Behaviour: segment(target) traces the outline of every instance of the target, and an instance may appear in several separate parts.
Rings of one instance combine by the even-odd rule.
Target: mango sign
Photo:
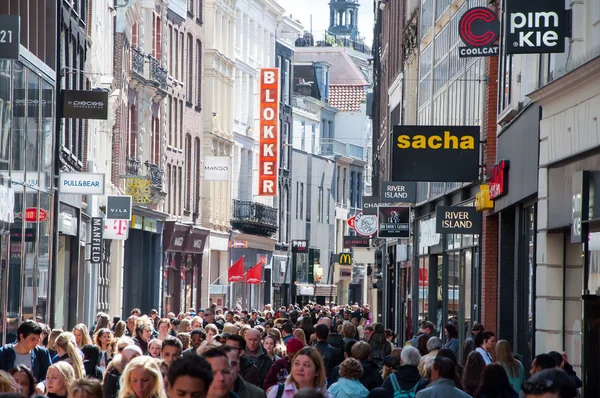
[[[276,68],[262,68],[260,71],[260,130],[259,145],[260,149],[259,156],[259,177],[258,196],[277,196],[277,191],[278,167],[279,133],[278,129],[279,123],[279,103],[278,99],[279,89],[279,70]]]

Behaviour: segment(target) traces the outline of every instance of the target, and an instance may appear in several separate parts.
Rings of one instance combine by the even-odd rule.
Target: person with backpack
[[[428,383],[427,379],[422,378],[418,370],[418,366],[421,359],[419,351],[415,348],[410,346],[406,346],[402,349],[401,356],[401,365],[397,371],[389,376],[384,382],[381,387],[394,394],[394,398],[415,398],[416,393],[426,388]]]
[[[452,359],[438,355],[434,361],[431,370],[430,386],[416,393],[416,398],[471,398],[471,396],[458,388],[456,386],[453,380],[456,376],[456,364]]]

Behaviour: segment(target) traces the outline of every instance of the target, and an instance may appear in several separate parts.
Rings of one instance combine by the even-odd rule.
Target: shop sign
[[[308,241],[306,240],[292,240],[292,253],[307,253],[308,251]]]
[[[438,206],[436,209],[436,232],[439,233],[464,234],[480,234],[482,227],[482,213],[477,211],[474,207],[452,206]]]
[[[357,234],[364,236],[370,236],[374,235],[377,231],[377,215],[366,215],[362,212],[352,217],[348,221],[348,225],[355,230]]]
[[[579,171],[573,174],[572,185],[572,211],[571,234],[571,243],[582,243],[584,238],[588,233],[589,206],[590,188],[590,171]]]
[[[25,213],[25,221],[28,222],[41,222],[46,220],[48,215],[47,211],[43,209],[39,209],[39,214],[37,208],[26,208]]]
[[[391,203],[416,203],[416,196],[417,186],[416,182],[381,182],[380,198],[382,202]],[[364,205],[363,207],[363,213],[364,211]]]
[[[347,268],[349,269],[344,268],[342,269],[340,269],[339,275],[339,279],[342,280],[351,280],[352,278],[352,268]]]
[[[229,247],[231,248],[240,249],[244,249],[248,248],[248,243],[247,241],[243,241],[235,240],[229,242]]]
[[[350,253],[340,253],[339,255],[338,264],[343,265],[352,265],[352,254]]]
[[[405,126],[394,126],[393,133],[392,162],[392,181],[453,182],[466,182],[478,180],[479,173],[480,126]]]
[[[459,47],[459,58],[494,56],[499,54],[499,46],[495,44],[498,39],[500,30],[500,23],[497,14],[487,7],[475,7],[466,11],[459,21],[459,35],[467,47]]]
[[[259,177],[258,196],[277,196],[279,141],[279,133],[278,129],[279,123],[279,102],[278,98],[279,90],[279,70],[276,68],[260,68],[260,105],[259,109],[260,113],[259,158]]]
[[[91,231],[90,254],[90,262],[93,264],[100,264],[102,259],[102,248],[103,226],[103,219],[100,217],[93,217],[91,220]]]
[[[143,217],[138,215],[134,215],[136,214],[132,215],[130,226],[131,229],[135,229],[142,230],[143,228]]]
[[[142,229],[145,231],[153,233],[159,233],[159,229],[158,220],[153,219],[145,217],[144,217],[142,221]]]
[[[123,220],[131,220],[132,214],[132,196],[122,196],[107,196],[106,209],[106,219]]]
[[[108,91],[70,90],[62,90],[63,100],[63,118],[88,119],[107,120],[108,112]]]
[[[314,286],[306,286],[300,285],[299,288],[299,295],[304,296],[314,296]]]
[[[21,228],[10,228],[10,242],[21,242],[23,238],[23,232]],[[36,242],[37,233],[36,228],[25,228],[25,242]]]
[[[231,160],[229,156],[206,156],[204,159],[204,180],[211,181],[229,181],[230,179],[231,168],[230,166]]]
[[[7,187],[3,185],[0,185],[0,222],[14,223],[14,192],[12,188]]]
[[[68,172],[60,172],[59,177],[59,190],[61,194],[99,195],[104,195],[105,191],[105,175],[102,173]]]
[[[425,220],[419,220],[419,254],[426,254],[429,247],[437,245],[440,243],[441,235],[436,232],[436,218],[435,217]]]
[[[12,15],[0,15],[0,58],[5,59],[12,59],[17,60],[19,59],[20,39],[20,17]]]
[[[479,188],[480,189],[478,193],[476,193],[475,204],[476,210],[481,211],[494,209],[494,204],[490,198],[490,188],[488,184],[481,184]]]
[[[133,203],[138,204],[149,204],[151,201],[151,181],[150,177],[136,177],[127,176],[125,179],[125,194],[131,196]]]
[[[508,179],[509,161],[505,160],[502,160],[492,168],[490,174],[489,191],[489,195],[491,200],[495,200],[507,194],[508,192]]]
[[[362,199],[363,206],[362,209],[362,213],[365,215],[377,215],[377,208],[380,207],[390,206],[390,202],[382,201],[380,197],[374,196],[363,196]]]
[[[103,238],[109,240],[127,240],[128,236],[129,228],[129,221],[125,220],[105,219],[104,224],[104,229]]]
[[[38,174],[38,172],[27,172],[14,170],[10,172],[10,176],[5,172],[2,173],[3,177],[11,180],[12,184],[12,189],[17,193],[23,193],[25,188],[29,188],[38,190],[40,189],[44,189],[47,187],[46,182],[46,174],[44,173]]]
[[[205,240],[209,233],[207,230],[198,229],[196,228],[192,228],[187,236],[185,241],[184,252],[188,253],[201,254],[204,252]]]
[[[504,39],[507,54],[522,54],[561,53],[565,52],[565,39],[567,35],[567,20],[570,15],[565,9],[565,0],[506,0],[506,31]]]
[[[343,248],[365,247],[367,248],[370,247],[370,239],[369,237],[359,236],[343,236]]]
[[[410,207],[379,207],[379,215],[378,238],[393,238],[406,239],[410,238]]]

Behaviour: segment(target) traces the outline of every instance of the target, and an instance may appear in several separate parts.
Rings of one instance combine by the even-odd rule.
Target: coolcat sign
[[[459,47],[459,58],[470,57],[491,56],[498,55],[499,51],[499,47],[495,44],[498,38],[500,29],[500,23],[497,15],[491,9],[484,7],[476,7],[466,11],[459,21],[459,34],[466,47]]]
[[[565,0],[507,0],[506,4],[504,41],[507,54],[552,53],[563,53],[565,49],[565,39],[567,35],[567,19],[570,14],[565,9]]]

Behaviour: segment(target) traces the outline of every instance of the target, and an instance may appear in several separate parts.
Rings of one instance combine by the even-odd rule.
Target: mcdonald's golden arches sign
[[[340,253],[339,256],[339,264],[342,265],[352,265],[352,254],[350,253]]]

